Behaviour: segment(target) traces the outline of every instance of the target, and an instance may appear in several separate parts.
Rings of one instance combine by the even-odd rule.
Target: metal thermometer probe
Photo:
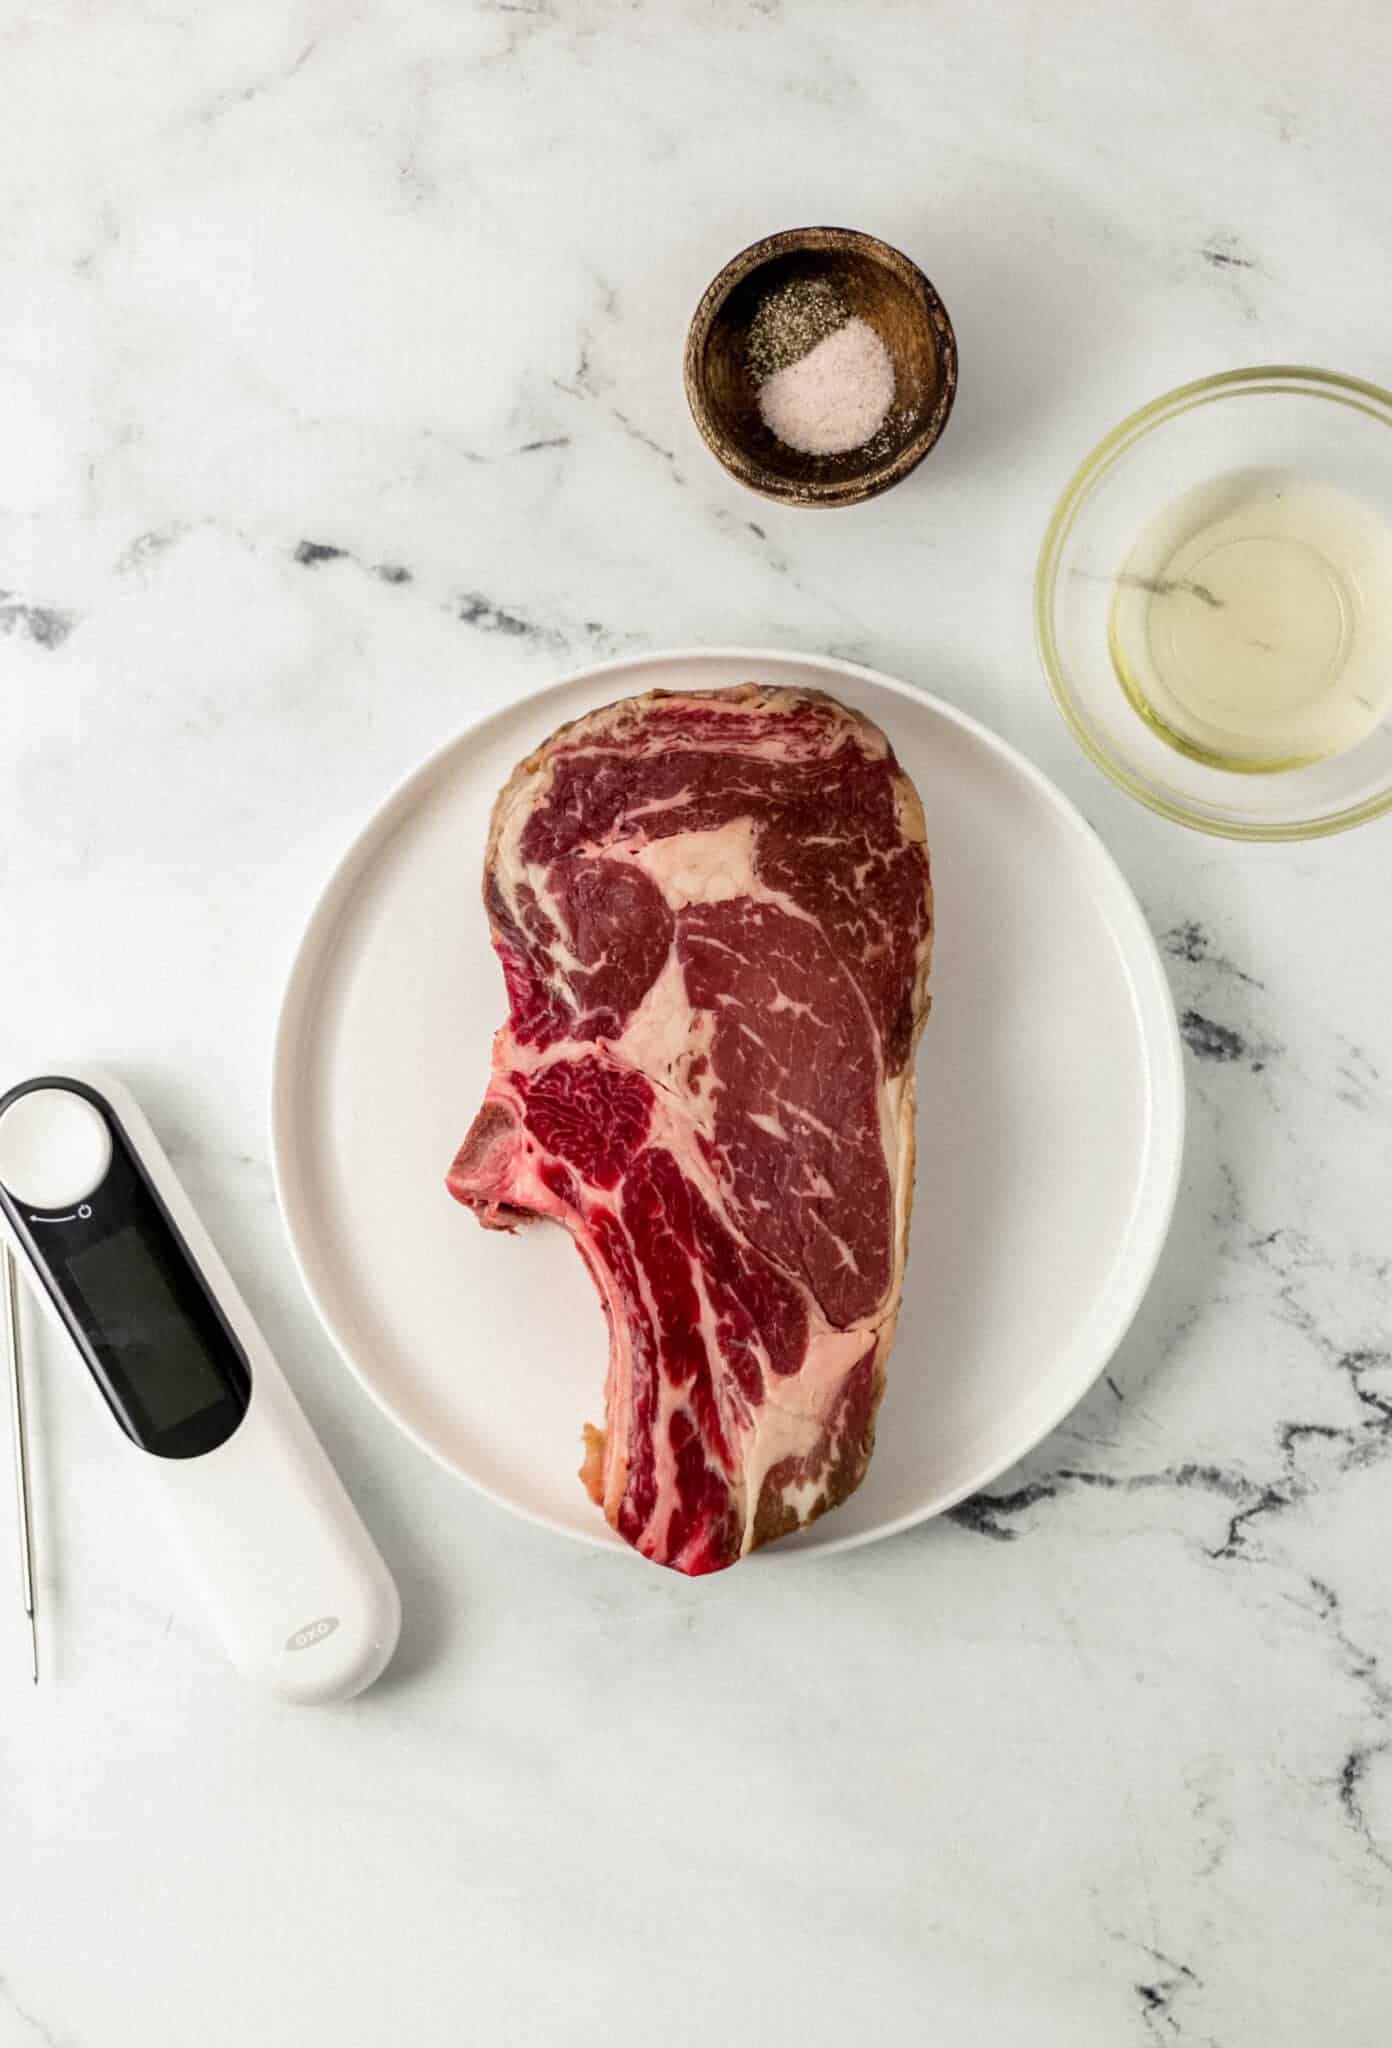
[[[37,1686],[39,1675],[33,1563],[33,1550],[24,1393],[16,1267],[7,1241],[0,1243],[0,1280],[3,1284],[6,1348],[11,1404],[21,1595],[30,1633],[32,1679]]]

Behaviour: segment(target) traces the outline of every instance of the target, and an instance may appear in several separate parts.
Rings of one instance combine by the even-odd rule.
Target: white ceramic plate
[[[348,851],[311,918],[284,1000],[274,1071],[273,1150],[280,1199],[304,1283],[345,1360],[382,1407],[426,1450],[503,1505],[576,1538],[618,1545],[578,1482],[582,1422],[602,1420],[605,1319],[580,1260],[560,1229],[488,1234],[445,1193],[444,1174],[482,1096],[505,996],[480,905],[480,869],[490,803],[516,762],[562,722],[624,694],[758,681],[827,688],[881,723],[925,801],[937,906],[933,1010],[920,1050],[918,1182],[905,1300],[872,1467],[855,1497],[804,1535],[763,1555],[842,1547],[896,1531],[955,1503],[1014,1462],[1058,1422],[1102,1370],[1140,1303],[1169,1226],[1182,1152],[1183,1082],[1174,1010],[1158,954],[1133,895],[1101,843],[1056,789],[1007,745],[943,702],[844,662],[737,650],[642,657],[588,669],[482,722],[437,753],[388,800]]]

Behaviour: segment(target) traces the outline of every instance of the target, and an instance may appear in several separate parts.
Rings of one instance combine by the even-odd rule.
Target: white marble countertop
[[[238,2048],[964,2041],[994,2048],[1385,2043],[1392,2000],[1392,1249],[1391,824],[1317,846],[1250,850],[1186,836],[1128,805],[1074,753],[1042,686],[1031,641],[1030,580],[1039,534],[1065,473],[1122,411],[1189,375],[1260,360],[1308,361],[1392,380],[1392,184],[1385,102],[1392,33],[1377,0],[1175,8],[752,0],[306,0],[221,7],[42,0],[0,13],[0,986],[0,1070],[11,1079],[60,1052],[102,1059],[137,1087],[391,1559],[408,1611],[394,1672],[353,1708],[299,1711],[258,1698],[227,1672],[77,1376],[33,1337],[45,1684],[29,1687],[19,1612],[0,1602],[0,2048]],[[690,1584],[514,1523],[433,1467],[377,1415],[337,1363],[297,1287],[268,1180],[265,1108],[272,1024],[291,947],[334,856],[387,785],[481,709],[597,653],[709,640],[843,652],[938,690],[1005,732],[1079,800],[1130,874],[1165,945],[1191,1051],[1192,1142],[1178,1223],[1155,1289],[1105,1383],[1025,1467],[941,1524],[805,1568]],[[922,261],[954,314],[963,364],[958,411],[932,460],[884,501],[832,515],[787,512],[742,495],[696,440],[679,384],[684,322],[712,271],[758,232],[827,217],[884,233]]]

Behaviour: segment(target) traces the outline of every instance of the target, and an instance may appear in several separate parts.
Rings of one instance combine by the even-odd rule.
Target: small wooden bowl
[[[936,443],[951,411],[957,384],[956,344],[951,322],[934,286],[902,252],[868,234],[827,225],[778,232],[757,242],[732,259],[706,289],[689,327],[684,358],[685,389],[694,420],[708,446],[730,474],[763,496],[793,505],[832,506],[857,503],[883,492],[912,471]],[[747,332],[759,305],[769,293],[800,277],[825,277],[834,284],[850,315],[859,315],[877,330],[893,361],[896,393],[889,419],[869,448],[823,456],[803,455],[780,442],[760,418],[757,385],[746,358]]]

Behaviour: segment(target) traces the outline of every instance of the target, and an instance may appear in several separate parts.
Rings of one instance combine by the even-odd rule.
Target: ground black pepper
[[[759,306],[747,330],[746,353],[751,372],[759,383],[804,357],[814,346],[846,323],[849,312],[832,284],[825,277],[795,277],[768,295]]]

